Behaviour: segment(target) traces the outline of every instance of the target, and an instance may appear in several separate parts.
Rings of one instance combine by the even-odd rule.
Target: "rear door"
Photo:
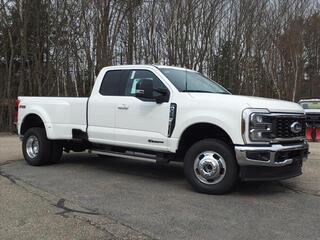
[[[108,70],[105,74],[102,80],[99,90],[89,98],[88,109],[88,130],[89,140],[96,143],[113,144],[115,139],[114,133],[115,125],[115,107],[118,102],[118,97],[123,94],[125,86],[125,80],[123,77],[124,71],[120,70]]]
[[[127,70],[123,77],[126,78],[126,87],[123,96],[117,97],[117,103],[115,107],[115,140],[119,145],[156,150],[165,151],[168,149],[168,133],[169,115],[170,101],[158,104],[154,101],[144,101],[135,97],[136,87],[137,83],[142,79],[149,79],[153,81],[154,88],[166,89],[169,94],[169,88],[150,70],[137,69],[135,70]],[[154,92],[154,96],[160,93]]]

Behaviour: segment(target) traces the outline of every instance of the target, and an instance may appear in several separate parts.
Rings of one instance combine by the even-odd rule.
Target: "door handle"
[[[117,107],[117,108],[121,110],[127,110],[129,107],[127,105],[123,104]]]

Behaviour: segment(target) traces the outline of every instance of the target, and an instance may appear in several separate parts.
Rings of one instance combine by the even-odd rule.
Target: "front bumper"
[[[240,167],[240,175],[241,179],[246,180],[268,180],[283,179],[292,177],[297,176],[302,174],[302,162],[307,159],[308,151],[308,146],[307,142],[300,142],[302,143],[288,144],[275,144],[268,146],[236,146],[235,151],[237,160]]]

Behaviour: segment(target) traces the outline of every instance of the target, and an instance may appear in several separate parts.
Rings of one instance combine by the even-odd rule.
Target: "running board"
[[[137,160],[150,161],[156,161],[156,163],[165,164],[169,163],[170,159],[166,159],[162,157],[156,155],[140,153],[130,151],[126,153],[113,152],[109,151],[93,150],[89,150],[89,153],[91,153],[109,156],[124,158]]]

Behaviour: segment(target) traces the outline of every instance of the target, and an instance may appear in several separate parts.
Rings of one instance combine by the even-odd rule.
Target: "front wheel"
[[[223,194],[229,192],[235,185],[238,179],[238,167],[233,150],[225,142],[214,139],[206,139],[198,142],[191,146],[187,152],[184,161],[184,170],[187,180],[196,191],[209,194]]]

